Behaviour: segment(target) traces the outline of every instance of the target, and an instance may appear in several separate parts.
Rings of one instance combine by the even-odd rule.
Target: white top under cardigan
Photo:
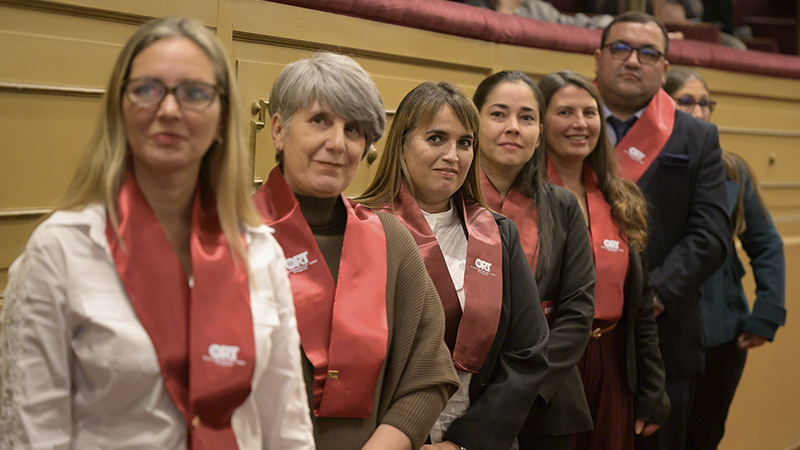
[[[422,211],[435,237],[442,252],[463,312],[465,299],[464,288],[464,277],[468,242],[462,224],[452,200],[450,201],[450,210],[439,213],[430,213]],[[438,443],[442,441],[442,437],[455,419],[462,416],[469,407],[469,387],[472,373],[455,368],[460,382],[460,388],[450,399],[431,430],[430,435],[432,443]]]
[[[186,424],[165,388],[153,344],[137,316],[121,282],[106,240],[106,213],[103,206],[96,203],[78,212],[58,211],[35,229],[23,253],[11,267],[0,323],[0,448],[71,449],[186,449]],[[313,436],[301,366],[300,344],[284,255],[267,226],[245,229],[251,274],[250,292],[256,352],[252,392],[233,414],[232,427],[240,449],[314,449]]]

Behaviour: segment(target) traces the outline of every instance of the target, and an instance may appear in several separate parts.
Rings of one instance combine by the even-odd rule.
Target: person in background
[[[701,288],[706,279],[719,268],[726,256],[731,230],[727,209],[727,191],[716,127],[695,119],[676,109],[672,100],[661,88],[669,62],[667,33],[662,24],[651,16],[640,13],[627,13],[617,17],[603,32],[600,47],[595,51],[596,83],[605,105],[599,112],[605,120],[622,178],[636,182],[648,202],[647,257],[651,280],[655,289],[653,300],[659,332],[659,343],[667,374],[666,386],[671,405],[670,416],[665,425],[649,438],[638,438],[637,448],[683,449],[696,379],[703,372],[705,351],[702,332]]]
[[[492,213],[484,204],[480,185],[479,114],[472,102],[450,84],[425,82],[409,92],[398,106],[379,166],[371,184],[357,200],[369,207],[394,212],[412,233],[439,294],[446,317],[445,337],[460,379],[460,387],[431,429],[431,445],[422,448],[506,450],[511,447],[536,397],[547,369],[546,348],[548,329],[540,304],[535,280],[520,244],[516,226],[506,218]]]
[[[481,81],[472,99],[480,113],[481,173],[481,188],[488,207],[510,218],[520,230],[520,240],[529,264],[534,272],[543,308],[550,326],[550,337],[547,345],[548,371],[541,384],[539,394],[543,401],[535,403],[518,436],[519,449],[568,449],[573,434],[592,430],[592,420],[577,365],[587,345],[594,313],[594,263],[586,223],[577,200],[571,192],[547,181],[542,118],[543,98],[537,85],[523,72],[503,71],[492,75]]]
[[[34,231],[21,256],[12,264],[0,326],[0,448],[101,448],[226,449],[249,448],[313,449],[314,445],[300,363],[299,339],[283,253],[253,206],[247,180],[247,152],[241,129],[235,75],[219,40],[198,21],[169,17],[148,22],[133,35],[119,54],[106,93],[100,123],[59,208]]]
[[[455,0],[473,6],[491,9],[501,13],[517,15],[518,16],[548,22],[576,26],[586,28],[602,29],[606,26],[613,20],[613,16],[605,14],[601,14],[589,16],[579,13],[574,15],[562,14],[557,8],[547,1],[543,0]]]
[[[273,85],[270,97],[271,129],[278,165],[272,170],[265,185],[255,193],[256,204],[284,250],[296,308],[303,353],[303,363],[317,449],[419,449],[458,382],[443,340],[444,318],[441,304],[411,235],[392,214],[373,213],[342,195],[354,178],[358,166],[369,147],[384,134],[385,112],[377,86],[354,60],[346,56],[323,52],[286,66]]]
[[[687,433],[686,449],[716,449],[723,436],[729,408],[744,368],[748,349],[758,347],[774,339],[777,329],[785,323],[785,260],[782,240],[775,227],[759,193],[757,180],[748,164],[738,155],[723,151],[722,158],[727,178],[729,212],[734,225],[733,235],[728,244],[728,255],[723,266],[708,279],[703,286],[702,306],[706,352],[704,374],[699,378]],[[677,108],[703,121],[709,121],[716,103],[711,97],[706,81],[696,71],[681,68],[668,70],[664,90],[676,100]],[[752,314],[741,282],[744,270],[736,251],[733,237],[738,237],[749,257],[756,284],[756,298]]]
[[[595,309],[592,337],[578,365],[594,422],[594,432],[579,433],[572,448],[617,450],[634,449],[634,435],[650,436],[666,421],[670,406],[665,390],[665,372],[658,345],[658,336],[652,309],[653,289],[649,279],[645,252],[647,237],[647,206],[639,188],[632,182],[621,178],[602,118],[602,100],[592,82],[576,72],[563,71],[544,76],[538,83],[544,97],[545,113],[543,118],[549,178],[555,183],[566,187],[576,196],[588,224],[597,278],[595,289]]]

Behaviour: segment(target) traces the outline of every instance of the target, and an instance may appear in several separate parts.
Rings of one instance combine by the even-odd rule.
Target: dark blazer
[[[767,212],[763,210],[754,185],[746,168],[740,167],[739,173],[744,179],[745,190],[743,200],[746,228],[740,237],[743,247],[749,256],[756,284],[756,298],[752,314],[741,281],[745,271],[735,249],[733,239],[729,240],[728,255],[723,266],[704,283],[702,302],[706,348],[724,344],[736,339],[742,332],[749,332],[773,340],[778,327],[784,324],[786,316],[785,301],[785,260],[783,242]],[[740,188],[739,182],[728,181],[728,204],[732,215]]]
[[[536,281],[542,301],[554,301],[554,309],[551,316],[550,337],[547,347],[549,368],[538,393],[547,404],[537,402],[531,411],[519,435],[557,436],[592,430],[593,425],[580,374],[576,366],[585,351],[594,315],[594,297],[595,275],[593,254],[586,223],[577,200],[571,191],[552,184],[551,197],[552,210],[556,213],[556,221],[552,236],[539,236],[552,243],[553,252],[549,267],[537,274]]]
[[[509,450],[538,392],[547,369],[546,347],[549,331],[540,303],[536,283],[520,243],[518,230],[512,221],[498,214],[494,215],[503,243],[503,293],[501,313],[496,336],[479,372],[472,377],[469,389],[470,405],[464,416],[455,420],[444,435],[444,440],[449,440],[469,449],[492,450]]]
[[[701,286],[721,265],[726,255],[731,233],[731,226],[727,211],[727,194],[717,130],[715,126],[676,110],[673,133],[658,156],[638,182],[649,204],[648,224],[649,228],[647,251],[651,281],[667,309],[657,318],[661,351],[668,376],[689,376],[702,374],[705,352],[702,329]]]
[[[663,425],[669,416],[670,402],[665,391],[665,371],[659,347],[658,333],[653,314],[653,288],[648,275],[647,258],[640,254],[629,252],[629,266],[625,284],[625,300],[619,326],[624,330],[627,383],[634,400],[634,418]]]

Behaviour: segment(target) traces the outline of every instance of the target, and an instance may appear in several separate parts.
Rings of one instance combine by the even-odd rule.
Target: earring
[[[221,146],[224,142],[224,140],[222,137],[218,137],[213,141],[213,145],[219,147],[217,146]]]

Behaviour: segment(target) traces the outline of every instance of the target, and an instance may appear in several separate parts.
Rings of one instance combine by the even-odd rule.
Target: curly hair
[[[605,121],[601,120],[600,135],[596,146],[586,160],[597,175],[598,185],[606,200],[610,205],[613,220],[617,223],[621,233],[627,240],[631,251],[639,252],[646,248],[647,236],[647,203],[638,186],[634,183],[620,177],[614,153],[614,149],[609,140]],[[570,86],[575,86],[588,92],[597,103],[598,110],[603,111],[603,103],[599,93],[592,83],[583,75],[570,71],[561,71],[547,75],[539,80],[538,84],[543,94],[546,112],[554,95],[563,88]]]

